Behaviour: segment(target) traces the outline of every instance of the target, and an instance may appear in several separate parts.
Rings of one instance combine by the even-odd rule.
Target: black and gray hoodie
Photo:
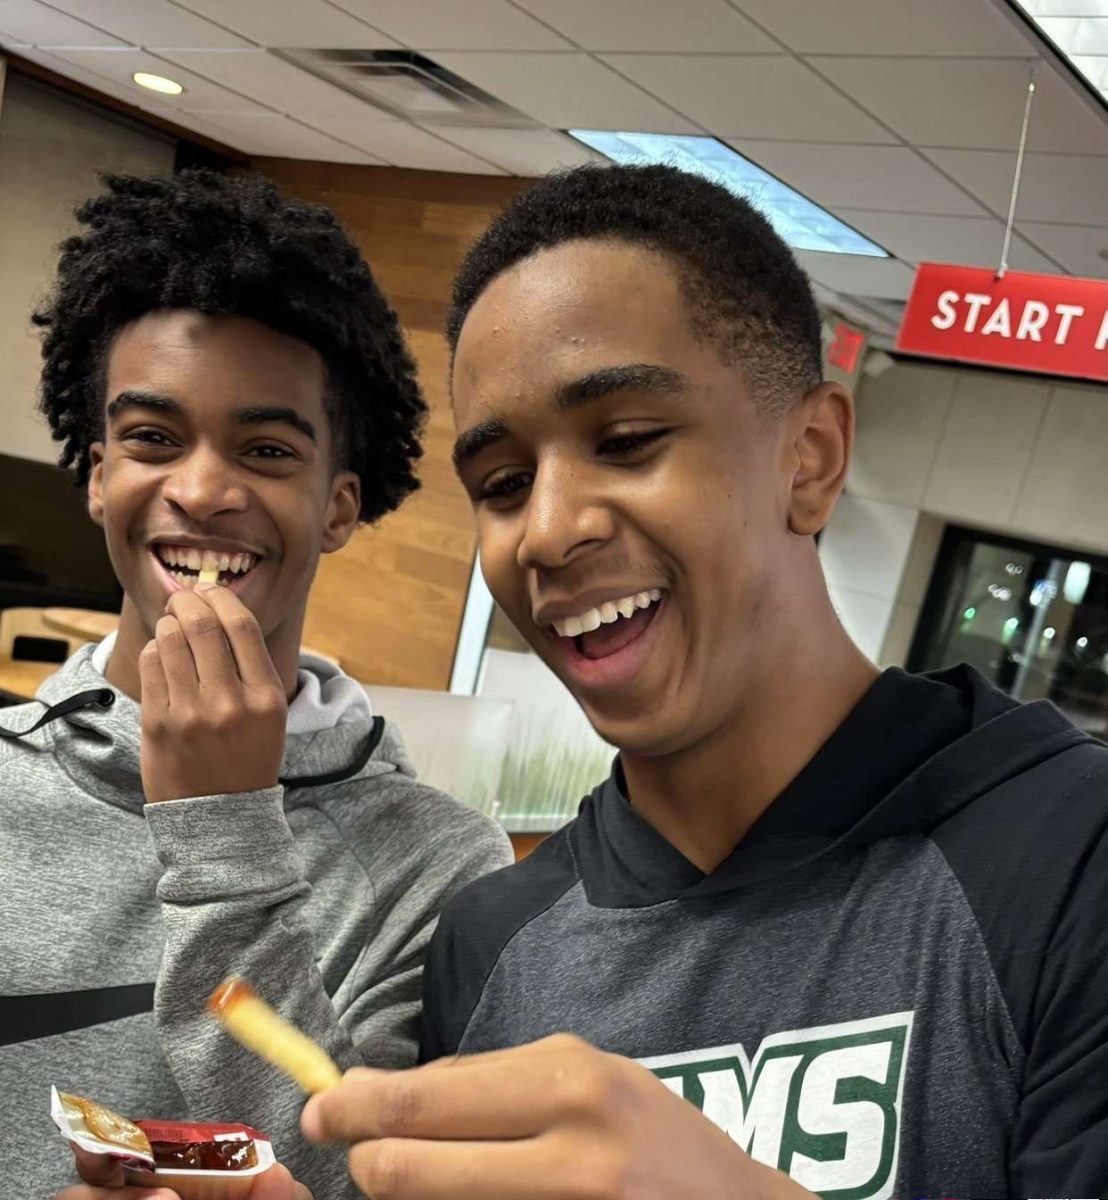
[[[43,685],[36,703],[0,711],[0,729],[17,732],[45,722],[23,739],[0,738],[0,1113],[0,1193],[45,1199],[73,1180],[72,1159],[48,1118],[49,1085],[94,1097],[129,1116],[241,1121],[269,1133],[281,1160],[323,1200],[354,1194],[342,1154],[312,1149],[299,1136],[300,1091],[221,1033],[205,1012],[205,999],[225,974],[239,973],[344,1065],[406,1066],[416,1060],[421,972],[425,949],[442,905],[459,887],[512,859],[506,836],[485,816],[417,782],[395,730],[370,712],[363,690],[320,659],[301,659],[301,689],[291,706],[281,785],[262,791],[144,805],[139,768],[140,716],[136,703],[110,688],[87,646]]]
[[[1018,706],[965,667],[929,678],[889,671],[723,863],[705,876],[637,815],[618,772],[584,801],[578,818],[523,862],[472,884],[448,906],[432,944],[425,973],[424,1058],[511,1046],[565,1030],[648,1065],[668,1087],[702,1109],[748,1151],[829,1200],[924,1197],[1108,1196],[1108,748],[1078,731],[1048,702]]]

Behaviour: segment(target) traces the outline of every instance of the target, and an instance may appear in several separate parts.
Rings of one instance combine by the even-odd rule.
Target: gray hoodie
[[[425,948],[445,900],[471,880],[511,860],[505,834],[483,815],[418,782],[395,730],[371,713],[361,688],[318,660],[301,661],[301,690],[291,707],[281,785],[262,791],[181,800],[145,807],[139,769],[140,715],[137,703],[110,688],[100,670],[106,653],[86,646],[41,686],[36,703],[0,711],[0,728],[22,732],[44,717],[44,705],[66,708],[22,740],[0,740],[0,1114],[0,1195],[41,1200],[73,1181],[72,1161],[48,1117],[49,1086],[90,1095],[129,1116],[243,1121],[270,1134],[280,1159],[323,1200],[353,1194],[342,1154],[307,1146],[297,1131],[303,1097],[295,1086],[231,1041],[205,1013],[205,999],[226,974],[239,973],[343,1065],[406,1066],[416,1061],[421,973]]]

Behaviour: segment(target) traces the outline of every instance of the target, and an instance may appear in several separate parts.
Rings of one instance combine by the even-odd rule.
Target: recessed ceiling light
[[[719,140],[705,136],[682,136],[642,133],[571,130],[567,133],[616,162],[627,164],[665,164],[710,179],[752,203],[765,216],[788,245],[797,249],[888,258],[888,252]]]
[[[174,80],[156,74],[145,72],[135,72],[132,77],[133,81],[141,87],[166,95],[176,96],[182,94],[185,88]]]

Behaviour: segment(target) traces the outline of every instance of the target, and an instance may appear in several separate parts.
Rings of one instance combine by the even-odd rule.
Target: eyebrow
[[[653,394],[683,394],[691,390],[691,383],[685,375],[671,368],[655,364],[636,363],[602,368],[561,385],[556,389],[552,403],[555,410],[566,411],[581,407],[621,392],[633,392]],[[454,467],[459,470],[483,450],[508,436],[510,431],[506,422],[500,418],[489,418],[463,432],[456,441],[453,453]]]
[[[290,407],[284,406],[260,406],[236,409],[231,414],[233,420],[239,424],[259,424],[275,422],[288,424],[315,443],[317,439],[316,429],[313,424]]]
[[[289,406],[254,406],[234,409],[230,415],[237,424],[250,425],[276,422],[290,425],[313,442],[317,442],[317,433],[313,424]],[[131,390],[122,392],[109,403],[106,410],[109,420],[113,420],[123,412],[133,408],[141,408],[183,416],[185,411],[182,405],[172,398],[158,393]]]

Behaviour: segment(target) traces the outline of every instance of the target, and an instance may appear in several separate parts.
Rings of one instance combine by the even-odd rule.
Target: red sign
[[[853,374],[858,364],[858,360],[865,341],[865,334],[854,330],[844,323],[840,322],[835,326],[833,338],[827,350],[827,361],[849,375]]]
[[[1108,381],[1108,281],[1007,271],[999,280],[993,270],[949,265],[920,264],[895,347],[906,353],[1032,372]]]

